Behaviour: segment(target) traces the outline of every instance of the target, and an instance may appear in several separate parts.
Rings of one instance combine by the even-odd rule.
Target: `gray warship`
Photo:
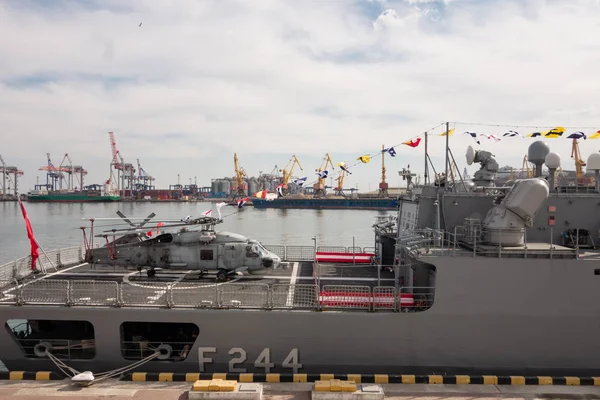
[[[196,273],[209,269],[193,260],[217,261],[227,249],[227,241],[214,243],[213,224],[203,219],[191,241],[178,240],[188,227],[149,238],[146,234],[111,239],[117,232],[104,233],[105,244],[86,243],[86,247],[60,250],[49,254],[58,263],[56,272],[31,275],[28,257],[1,266],[0,319],[6,328],[0,331],[0,358],[10,370],[57,370],[60,365],[94,373],[130,368],[146,372],[327,373],[567,375],[598,376],[600,322],[600,265],[595,243],[600,232],[598,179],[600,153],[589,156],[587,170],[596,174],[596,186],[565,189],[554,177],[560,158],[543,142],[534,142],[529,149],[529,160],[536,164],[535,177],[494,185],[498,165],[492,153],[467,149],[467,162],[482,166],[472,179],[438,179],[420,186],[413,185],[408,172],[409,190],[400,198],[397,215],[374,222],[374,248],[319,248],[316,238],[314,247],[263,245],[233,234],[248,255],[262,260],[253,274],[228,274],[227,280],[208,280]],[[319,263],[315,255],[318,251],[375,253],[373,265]],[[140,267],[149,267],[154,273],[144,274]],[[234,262],[224,269],[238,269]],[[131,227],[136,233],[147,227]],[[550,170],[544,177],[543,165]],[[214,252],[207,251],[213,242]]]

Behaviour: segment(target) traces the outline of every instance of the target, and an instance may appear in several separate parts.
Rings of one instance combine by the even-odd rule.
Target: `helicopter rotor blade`
[[[190,224],[184,223],[180,223],[178,224],[169,225],[165,225],[157,226],[159,225],[145,227],[145,228],[138,227],[119,229],[114,229],[102,231],[105,233],[126,232],[136,232],[140,231],[156,229],[159,228],[163,230],[170,228],[186,226],[192,225]]]
[[[131,227],[135,227],[137,226],[133,224],[119,209],[116,213],[126,222],[130,224]]]
[[[137,226],[140,228],[142,227],[147,223],[152,219],[157,215],[153,212]]]
[[[143,229],[140,227],[134,226],[131,228],[118,229],[114,229],[104,230],[103,233],[128,232],[133,232],[147,230],[158,229],[165,230],[170,228],[190,226],[208,225],[212,225],[222,223],[222,219],[220,219],[209,217],[202,217],[188,222],[179,221],[171,224],[165,224],[161,225],[155,224],[152,226],[148,226]]]

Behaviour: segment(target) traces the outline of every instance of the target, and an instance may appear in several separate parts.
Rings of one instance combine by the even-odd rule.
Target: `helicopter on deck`
[[[146,267],[148,277],[155,277],[156,268],[175,270],[198,271],[200,277],[212,272],[216,272],[217,281],[225,281],[232,275],[245,272],[255,274],[270,268],[277,268],[281,263],[280,257],[266,249],[259,241],[249,239],[241,234],[226,232],[218,232],[214,230],[215,225],[222,223],[223,219],[204,216],[197,218],[187,217],[181,220],[172,220],[146,225],[155,215],[154,212],[137,225],[119,211],[117,213],[122,220],[129,224],[130,228],[104,230],[101,234],[93,235],[94,221],[103,219],[90,219],[90,241],[86,237],[85,228],[82,227],[86,252],[85,261],[91,264],[130,267],[136,267],[140,271]],[[102,247],[93,246],[93,237],[106,239]]]

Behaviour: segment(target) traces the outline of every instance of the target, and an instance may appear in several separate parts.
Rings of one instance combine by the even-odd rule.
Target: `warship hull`
[[[506,258],[471,257],[463,253],[421,258],[419,262],[435,268],[435,300],[430,308],[421,312],[395,312],[355,310],[322,311],[295,310],[189,309],[146,307],[65,307],[34,305],[0,306],[0,322],[10,325],[23,320],[87,321],[94,327],[95,355],[89,360],[65,359],[66,364],[81,371],[101,372],[129,365],[134,361],[124,359],[123,340],[124,325],[134,322],[188,323],[197,326],[199,333],[186,357],[180,361],[151,361],[137,370],[150,372],[393,373],[439,373],[563,375],[597,376],[600,372],[597,360],[600,353],[600,323],[597,317],[600,313],[597,262],[572,259],[528,259],[525,267],[522,259]],[[0,331],[0,357],[9,370],[57,370],[50,360],[27,355],[9,328]],[[305,263],[300,267],[308,270],[303,284],[310,278],[312,263]],[[279,282],[288,282],[302,278],[293,274]],[[62,279],[60,274],[52,279]]]
[[[282,198],[273,200],[257,199],[252,199],[253,206],[258,209],[265,208],[309,209],[350,209],[373,210],[396,210],[398,207],[398,200],[390,198],[350,198],[332,199],[306,198],[300,199]]]

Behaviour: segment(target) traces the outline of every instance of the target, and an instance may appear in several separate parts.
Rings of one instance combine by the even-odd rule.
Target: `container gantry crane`
[[[74,190],[78,189],[82,190],[84,186],[84,177],[89,172],[79,165],[73,165],[72,161],[67,152],[65,155],[59,167],[59,170],[66,173],[66,179],[64,175],[60,178],[65,181],[68,190]],[[65,161],[69,162],[65,166]]]
[[[314,197],[323,197],[326,195],[325,186],[326,182],[326,178],[319,176],[318,183],[313,185],[314,191]],[[330,171],[334,169],[334,165],[328,153],[326,153],[322,163],[320,167],[315,171],[319,174],[324,171]],[[328,166],[330,166],[331,170],[328,169]]]
[[[0,154],[0,172],[2,175],[2,186],[0,191],[0,195],[2,199],[8,199],[8,196],[13,196],[16,198],[18,195],[18,177],[23,175],[24,173],[16,167],[12,166],[7,166],[4,160]],[[7,187],[7,177],[10,182],[11,180],[13,184],[12,191],[9,184]],[[11,173],[13,175],[12,180],[10,177]]]
[[[62,189],[62,179],[64,178],[63,171],[59,168],[55,167],[51,160],[50,153],[46,153],[47,157],[47,165],[39,168],[39,170],[47,172],[46,177],[46,185],[35,185],[36,191],[44,187],[48,190],[53,190],[51,191]]]
[[[303,169],[299,161],[296,156],[297,155],[293,155],[292,157],[286,166],[286,167],[279,171],[283,173],[282,181],[284,194],[287,194],[288,184],[291,177],[293,173],[294,168],[297,164],[301,171]]]
[[[131,163],[125,163],[120,151],[117,149],[115,137],[113,132],[109,132],[110,144],[111,145],[112,157],[110,172],[109,185],[112,181],[116,181],[117,185],[117,190],[121,197],[125,197],[125,190],[130,190],[134,189],[135,181],[136,181],[135,174],[136,170]],[[114,170],[118,172],[115,180]]]
[[[243,197],[247,195],[244,189],[244,177],[248,178],[245,170],[239,166],[239,161],[236,153],[234,153],[235,184],[234,192],[234,197],[239,196]]]
[[[151,183],[156,179],[149,175],[142,167],[139,159],[137,159],[138,173],[136,188],[140,190],[153,190],[155,186]]]

